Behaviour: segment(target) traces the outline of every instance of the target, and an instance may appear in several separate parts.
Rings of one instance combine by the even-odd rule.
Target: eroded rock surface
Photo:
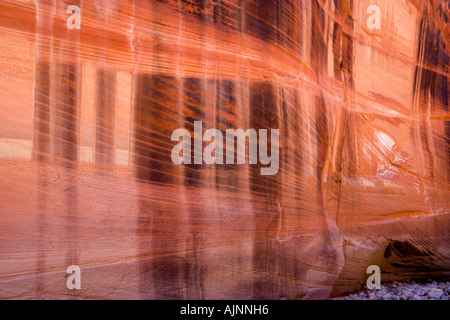
[[[0,298],[219,299],[324,299],[352,291],[366,281],[368,265],[380,265],[382,281],[448,277],[450,273],[449,163],[450,123],[448,110],[450,18],[449,2],[434,0],[377,1],[378,12],[370,0],[259,1],[249,0],[207,1],[44,0],[28,1],[0,0],[0,102]],[[171,141],[172,132],[181,128],[194,133],[196,120],[203,122],[202,130],[251,129],[279,129],[279,167],[275,175],[261,175],[262,162],[239,164],[196,164],[193,152],[190,164],[174,164],[170,155],[177,142]],[[81,267],[81,290],[68,290],[66,268],[72,264]],[[80,29],[69,27],[74,11],[66,11],[71,4],[80,7]]]

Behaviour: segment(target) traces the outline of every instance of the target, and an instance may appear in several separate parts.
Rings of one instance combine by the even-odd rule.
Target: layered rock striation
[[[0,53],[0,291],[0,298],[217,299],[325,299],[353,291],[366,281],[368,265],[379,265],[382,281],[448,277],[450,273],[450,220],[448,211],[450,174],[450,121],[448,107],[450,36],[450,2],[434,0],[375,1],[329,0],[297,1],[212,0],[159,1],[47,0],[0,1],[1,48]],[[255,129],[256,140],[248,139],[246,148],[226,148],[226,131]],[[171,156],[179,140],[171,137],[179,128],[189,133],[192,149],[184,149],[178,165]],[[81,270],[81,289],[68,290],[66,267],[77,264]],[[263,175],[260,169],[269,166],[260,153],[265,149],[278,164],[276,173]],[[223,134],[223,150],[203,135],[214,131],[214,142]],[[257,147],[256,160],[250,151],[252,140]],[[269,139],[264,145],[261,130],[267,130]],[[202,123],[200,134],[195,134],[198,122]],[[278,131],[279,140],[268,133]]]

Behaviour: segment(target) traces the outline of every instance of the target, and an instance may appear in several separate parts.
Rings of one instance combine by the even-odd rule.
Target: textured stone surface
[[[369,0],[260,1],[242,0],[218,1],[103,1],[99,0],[27,1],[0,1],[0,298],[258,299],[324,299],[352,291],[366,281],[368,265],[380,265],[383,281],[450,276],[449,159],[450,120],[448,110],[450,15],[448,1],[431,0],[377,1],[381,14],[380,30],[367,28]],[[262,177],[259,165],[176,165],[171,162],[172,132],[180,127],[193,131],[194,121],[203,121],[203,128],[279,129],[279,173]],[[82,290],[66,289],[67,266],[80,265]],[[81,6],[81,29],[68,29],[66,25],[68,5]]]
[[[438,283],[434,281],[426,283],[415,283],[414,281],[408,282],[401,282],[393,281],[395,282],[381,285],[381,289],[369,289],[365,286],[361,291],[350,294],[343,297],[331,298],[334,300],[449,300],[450,282],[442,282]]]

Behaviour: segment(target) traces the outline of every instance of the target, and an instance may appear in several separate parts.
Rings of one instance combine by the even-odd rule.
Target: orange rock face
[[[450,186],[450,120],[448,108],[450,37],[450,9],[448,1],[431,0],[379,1],[360,0],[268,1],[242,0],[206,1],[86,0],[0,0],[0,182],[0,298],[195,299],[325,299],[351,291],[367,281],[367,266],[379,265],[383,281],[450,276],[450,219],[448,210]],[[254,130],[257,137],[240,146],[238,138],[227,144],[227,130]],[[67,267],[73,265],[81,267],[81,289],[69,289]],[[277,163],[277,171],[264,175],[261,170]],[[268,130],[268,142],[264,143],[262,130]],[[187,133],[173,139],[174,131]],[[202,123],[201,132],[196,131],[198,121]],[[279,139],[269,133],[278,131]]]

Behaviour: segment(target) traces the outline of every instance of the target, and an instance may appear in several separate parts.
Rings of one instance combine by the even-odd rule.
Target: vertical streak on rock
[[[278,248],[279,256],[276,268],[276,273],[282,276],[278,279],[278,296],[286,295],[290,287],[289,282],[285,278],[290,276],[293,272],[291,265],[292,258],[289,254],[285,255],[290,251],[289,245],[285,242],[279,241],[286,238],[291,235],[288,231],[288,221],[292,218],[291,203],[293,196],[294,187],[292,183],[292,176],[290,172],[291,160],[292,156],[290,143],[293,139],[290,128],[293,119],[295,115],[289,107],[290,97],[290,90],[283,81],[278,87],[278,125],[279,133],[282,138],[279,143],[279,170],[277,175],[278,197],[278,219],[279,221],[273,237],[275,239],[274,243]],[[284,13],[283,2],[279,3],[279,19],[284,20]],[[282,36],[279,41],[281,46],[287,46],[287,36]],[[284,34],[284,26],[280,25],[280,33]],[[292,113],[292,118],[287,115]]]
[[[249,173],[249,187],[252,200],[254,229],[252,254],[253,286],[253,299],[269,299],[275,297],[277,285],[273,279],[276,267],[274,247],[270,231],[277,228],[280,218],[277,204],[276,177],[270,176],[261,176],[260,171],[261,163],[256,166],[250,166]],[[278,129],[278,120],[276,116],[275,95],[275,87],[269,82],[256,82],[252,81],[249,85],[249,127],[256,129],[259,137],[259,129],[266,129],[269,134],[271,129]],[[267,3],[262,3],[250,0],[245,3],[245,25],[247,34],[258,38],[268,43],[276,42],[276,36],[277,32],[273,26],[277,24],[276,19],[278,1]],[[263,215],[271,215],[275,212],[272,225],[267,226],[260,223]],[[261,197],[262,194],[267,194],[267,198]],[[268,146],[270,146],[270,138],[268,138]],[[272,151],[268,147],[268,152]],[[264,210],[259,209],[264,206]]]
[[[215,122],[218,129],[225,133],[225,129],[238,129],[238,121],[236,111],[237,103],[235,95],[236,93],[236,82],[229,80],[219,79],[216,83],[216,101],[215,105],[216,113]],[[240,178],[239,173],[241,165],[237,165],[237,148],[235,145],[234,150],[234,164],[226,164],[220,165],[217,170],[217,178],[216,180],[218,184],[217,189],[224,191],[231,191],[238,187]],[[224,141],[226,144],[226,135],[224,135]]]
[[[182,85],[183,89],[182,98],[183,108],[184,128],[191,132],[192,140],[191,164],[185,165],[185,178],[184,183],[186,187],[202,187],[202,170],[205,166],[202,164],[195,164],[194,161],[196,154],[194,148],[195,139],[194,136],[194,121],[203,121],[205,114],[202,108],[203,103],[202,101],[203,97],[202,93],[201,82],[199,78],[188,77],[183,79],[183,83]],[[197,142],[203,145],[202,140]],[[203,127],[202,136],[205,131]]]
[[[268,241],[271,241],[272,250],[276,257],[274,261],[274,277],[277,277],[275,293],[276,298],[298,295],[297,283],[292,283],[289,279],[296,276],[299,272],[298,259],[295,248],[300,247],[297,238],[290,238],[297,230],[290,224],[298,219],[298,208],[293,204],[297,190],[295,177],[292,173],[298,160],[294,158],[296,149],[295,143],[301,141],[301,136],[294,134],[293,128],[297,123],[298,107],[296,99],[299,92],[295,81],[293,88],[291,81],[282,80],[276,87],[276,120],[272,127],[279,129],[280,138],[279,145],[279,170],[276,176],[277,194],[276,215],[269,226],[267,232]],[[297,9],[298,3],[290,1],[279,1],[277,5],[277,41],[280,47],[290,51],[301,52],[301,32],[297,31],[302,17],[302,10]]]
[[[316,181],[316,185],[315,196],[318,202],[318,211],[319,215],[324,215],[322,180],[322,171],[325,160],[327,156],[328,141],[328,131],[323,94],[321,93],[310,102],[315,106],[315,123],[313,124],[312,135],[310,143],[315,146],[313,149],[315,153],[314,173]],[[326,81],[327,59],[327,49],[325,41],[325,37],[327,33],[325,29],[326,23],[326,17],[324,12],[317,0],[312,2],[311,47],[311,63],[318,79],[319,83]]]
[[[50,1],[39,0],[36,5],[36,46],[35,63],[36,69],[35,74],[36,76],[34,98],[35,96],[34,114],[33,159],[39,161],[45,162],[50,160],[51,154],[51,133],[50,124],[51,120],[50,113],[50,87],[51,83],[50,72],[51,51],[52,37],[52,29],[51,20],[46,17],[51,11],[51,5]]]
[[[140,291],[142,298],[164,298],[177,299],[181,298],[180,282],[183,276],[177,259],[172,256],[166,257],[167,253],[175,254],[178,250],[178,243],[181,239],[175,234],[169,236],[166,223],[172,219],[175,226],[179,224],[184,228],[180,215],[180,207],[174,204],[168,207],[165,202],[159,201],[157,196],[152,194],[152,185],[171,186],[173,192],[181,194],[181,190],[176,189],[174,183],[180,180],[175,176],[180,172],[170,160],[171,144],[170,140],[172,132],[179,127],[179,88],[179,80],[172,76],[163,75],[160,61],[171,50],[155,44],[165,36],[158,29],[162,24],[159,4],[151,4],[145,1],[137,1],[135,13],[136,59],[136,69],[134,79],[133,161],[136,173],[136,178],[141,182],[139,206],[140,210],[137,222],[138,234],[137,238],[140,258]],[[152,58],[150,72],[144,62],[150,54]],[[149,37],[153,40],[151,44],[144,40]]]
[[[341,52],[342,30],[342,26],[340,25],[340,21],[335,21],[333,24],[333,32],[332,43],[331,43],[334,61],[333,60],[334,69],[333,67],[334,72],[334,76],[336,80],[342,80],[339,66],[341,65],[340,56],[341,58]],[[338,15],[341,11],[342,4],[342,0],[333,0],[334,4],[335,12],[335,17],[341,17]]]
[[[97,72],[97,103],[96,107],[95,138],[95,162],[98,168],[107,172],[112,172],[115,157],[114,152],[114,131],[115,109],[116,75],[116,70],[109,68],[100,68]]]
[[[33,160],[45,163],[50,163],[52,151],[51,144],[51,126],[50,99],[51,77],[51,69],[50,62],[52,59],[52,52],[51,48],[52,42],[52,29],[51,20],[47,16],[52,10],[52,2],[41,0],[36,2],[36,46],[35,63],[34,122],[33,149],[32,154]],[[37,226],[37,255],[36,272],[38,275],[36,282],[36,291],[40,297],[44,289],[45,280],[44,276],[46,251],[45,241],[46,225],[45,213],[47,209],[47,192],[46,187],[47,183],[46,168],[38,168],[38,211],[36,224]]]
[[[205,278],[208,271],[204,261],[207,259],[204,252],[200,250],[206,241],[205,232],[208,232],[207,214],[202,206],[189,207],[187,221],[189,232],[186,237],[185,247],[193,251],[185,254],[184,277],[186,289],[186,298],[191,299],[205,299]],[[209,105],[208,78],[209,78],[208,71],[209,60],[208,51],[201,45],[200,49],[199,64],[199,78],[188,77],[183,80],[183,96],[182,101],[185,127],[192,133],[192,143],[195,144],[194,129],[194,121],[202,121],[203,125],[201,137],[210,126],[213,121],[210,110],[213,109],[213,105]],[[196,157],[194,147],[192,151],[191,165],[185,166],[185,174],[188,179],[184,182],[187,189],[194,188],[196,191],[190,195],[196,197],[198,196],[209,188],[208,178],[213,179],[214,177],[207,173],[211,171],[206,164],[203,164],[204,158],[201,164],[195,164],[194,157]],[[211,19],[213,7],[205,0],[190,0],[188,1],[181,1],[181,8],[182,16],[186,16],[188,20],[193,18],[197,21],[201,21],[202,25],[208,27],[213,23]],[[202,44],[206,43],[209,35],[206,30],[199,30],[197,36]],[[206,144],[199,140],[199,144],[203,147],[199,150],[202,154]],[[216,15],[216,22],[221,20]],[[214,94],[218,94],[217,90]]]
[[[315,112],[311,144],[315,144],[314,171],[316,184],[315,195],[317,202],[318,223],[320,223],[320,229],[325,230],[320,239],[315,245],[319,253],[314,263],[320,272],[325,272],[331,277],[337,277],[342,268],[344,260],[342,249],[342,239],[336,225],[335,212],[330,212],[328,195],[326,191],[330,189],[325,187],[328,168],[328,159],[330,154],[329,121],[327,116],[328,112],[322,92],[311,101],[315,106]],[[311,40],[311,63],[317,75],[319,83],[326,83],[328,76],[327,40],[328,36],[327,23],[328,18],[325,14],[324,9],[318,1],[313,1]],[[344,73],[344,91],[350,90],[350,98],[352,94],[352,49],[351,34],[344,33],[340,41],[333,40],[333,45],[342,44],[341,50],[332,50],[341,53],[340,71]],[[352,29],[352,22],[351,13],[352,8],[351,1],[344,0],[344,6],[339,7],[342,3],[335,1],[336,9],[343,11],[347,28]],[[322,288],[318,287],[309,291],[306,295],[305,299],[313,299],[317,296],[331,294],[332,287]],[[342,35],[340,27],[335,27],[333,31],[333,37]],[[353,99],[345,100],[346,105],[342,109],[352,108]],[[349,141],[350,146],[354,141]],[[310,276],[315,276],[315,271]],[[354,118],[352,124],[354,128]]]
[[[437,184],[446,183],[450,181],[449,163],[450,159],[450,121],[445,121],[441,124],[430,117],[439,113],[440,109],[444,112],[448,112],[448,87],[449,57],[447,53],[445,38],[443,39],[439,24],[444,25],[448,23],[449,18],[437,1],[431,1],[429,6],[425,6],[420,22],[417,51],[417,64],[414,75],[413,96],[413,115],[414,119],[411,124],[410,135],[412,140],[421,150],[415,157],[415,166],[418,173],[418,183],[425,193],[427,205],[430,211],[434,212],[438,208],[443,206],[436,201],[445,201],[445,195],[437,194]],[[431,16],[433,12],[435,16],[433,20]]]
[[[184,165],[184,186],[187,191],[187,197],[186,201],[190,202],[201,194],[201,190],[208,190],[203,180],[205,176],[203,171],[207,168],[204,164],[195,164],[194,159],[196,154],[194,148],[195,141],[194,132],[194,121],[203,121],[202,136],[206,129],[207,125],[204,121],[206,116],[204,99],[205,97],[201,79],[188,77],[182,80],[182,95],[181,99],[182,109],[182,113],[184,121],[183,127],[191,133],[191,164]],[[198,222],[203,220],[204,213],[202,209],[196,206],[188,206],[186,221],[188,233],[185,236],[185,242],[184,247],[190,251],[184,254],[184,262],[182,275],[186,288],[185,293],[187,299],[205,299],[204,275],[205,271],[202,262],[202,254],[199,250],[205,226]],[[199,136],[200,140],[196,142],[203,146],[199,152],[202,152],[205,145]]]
[[[178,21],[177,40],[175,50],[178,50],[174,67],[176,76],[174,79],[174,97],[176,97],[176,105],[174,109],[176,112],[176,128],[185,128],[183,95],[184,69],[184,62],[185,56],[182,50],[184,40],[183,31],[184,16],[181,10],[181,0],[176,0],[175,7],[178,12]],[[175,192],[178,192],[180,196],[181,202],[177,208],[177,214],[184,222],[190,214],[191,209],[186,203],[191,195],[185,183],[185,165],[177,165],[174,171],[175,176],[174,183]],[[181,253],[181,257],[177,257],[176,267],[176,271],[178,284],[178,290],[177,294],[180,299],[187,299],[189,292],[189,279],[184,278],[187,262],[185,257],[184,261]],[[181,251],[186,247],[186,236],[180,235],[178,234],[178,230],[176,228],[174,236],[177,240],[178,250]],[[171,147],[178,142],[172,142]]]
[[[247,67],[240,64],[238,55],[234,67],[235,77],[229,82],[232,87],[233,94],[229,100],[229,104],[234,110],[234,128],[241,128],[244,130],[253,129],[257,130],[258,128],[252,127],[250,122],[253,115],[250,110],[250,105],[249,101],[250,89],[249,87],[250,81],[247,74]],[[256,165],[249,165],[249,141],[248,143],[246,159],[246,165],[237,165],[234,172],[235,176],[236,189],[235,193],[245,195],[246,201],[245,206],[238,203],[233,203],[233,206],[237,208],[237,215],[239,218],[248,214],[250,219],[245,219],[242,223],[242,230],[251,230],[255,224],[256,218],[252,201],[252,195],[250,187],[251,167]],[[246,31],[246,0],[235,0],[230,6],[233,10],[229,9],[230,13],[228,20],[234,22],[230,27],[234,30],[233,34],[239,38],[238,46],[244,48],[249,45],[247,37],[243,37]],[[235,267],[239,270],[247,267],[247,257],[252,257],[252,246],[249,249],[246,244],[251,241],[254,236],[252,232],[246,232],[246,234],[242,234],[239,241],[243,241],[243,244],[237,244],[235,248]],[[221,168],[226,168],[222,164]]]
[[[97,90],[95,110],[95,133],[94,160],[99,173],[113,172],[115,159],[115,148],[114,139],[116,92],[116,71],[106,59],[114,48],[109,43],[113,37],[112,32],[108,30],[114,28],[114,21],[112,18],[119,10],[117,1],[94,0],[95,10],[95,17],[98,24],[98,36],[100,39],[100,47],[104,50],[106,54],[100,56],[97,60]]]
[[[134,115],[134,164],[136,167],[136,174],[138,178],[148,182],[171,185],[173,182],[173,173],[167,165],[167,161],[170,161],[170,151],[168,157],[164,156],[169,150],[169,143],[172,131],[170,129],[176,125],[176,109],[166,107],[176,103],[176,96],[173,96],[174,86],[174,78],[157,74],[151,74],[138,71],[135,76]],[[160,48],[154,47],[153,55],[161,54]]]
[[[319,81],[326,75],[327,66],[326,53],[326,44],[324,40],[326,34],[325,27],[325,13],[318,2],[318,0],[314,0],[312,3],[311,24],[311,52],[310,50],[311,66],[313,70],[314,70]]]
[[[134,122],[133,135],[134,163],[137,178],[149,182],[171,185],[173,181],[173,172],[167,168],[167,162],[170,158],[170,139],[172,130],[176,125],[177,110],[172,106],[177,105],[176,84],[174,77],[164,75],[162,71],[161,59],[168,53],[166,49],[156,43],[162,39],[164,35],[157,28],[161,23],[161,12],[154,12],[158,7],[145,1],[137,1],[135,14],[136,62],[134,81]],[[146,57],[151,57],[151,66],[145,65]],[[141,39],[151,36],[152,42]]]
[[[356,127],[356,113],[354,109],[355,102],[354,95],[353,60],[353,20],[352,16],[353,0],[343,0],[340,15],[341,15],[346,27],[349,31],[343,33],[342,39],[341,58],[340,68],[342,75],[344,90],[344,103],[346,103],[344,110],[344,141],[346,148],[346,160],[345,164],[346,169],[345,173],[347,177],[355,179],[359,174],[358,170],[359,166],[358,156],[356,147],[358,138]]]
[[[76,29],[68,30],[65,24],[66,10],[69,5],[74,4],[81,7],[81,1],[69,2],[65,1],[57,3],[56,10],[55,19],[62,19],[55,21],[55,37],[53,50],[55,65],[55,69],[53,75],[55,80],[53,105],[54,117],[54,125],[53,129],[54,137],[54,158],[63,168],[72,169],[77,169],[78,153],[78,108],[80,93],[80,32]]]
[[[66,25],[66,20],[69,16],[66,11],[69,5],[77,5],[83,10],[83,0],[73,1],[66,0],[57,2],[54,18],[54,44],[53,51],[54,71],[51,76],[54,81],[54,96],[51,100],[52,110],[54,118],[53,129],[53,152],[54,160],[62,167],[62,187],[64,191],[64,197],[62,201],[65,205],[66,229],[64,234],[67,242],[66,266],[77,264],[78,259],[77,236],[77,218],[78,188],[75,180],[78,160],[78,141],[79,129],[78,124],[81,81],[81,61],[80,30],[75,29],[69,30]],[[77,294],[73,290],[71,294]]]
[[[253,287],[253,298],[258,299],[268,299],[274,297],[276,288],[275,273],[277,263],[275,251],[277,250],[273,240],[273,231],[280,227],[281,216],[280,205],[278,201],[277,175],[262,176],[260,172],[261,164],[257,166],[251,166],[250,171],[250,188],[254,207],[259,208],[264,207],[263,211],[260,209],[254,211],[255,231],[253,242],[253,253],[252,268],[255,273]],[[277,88],[272,83],[262,82],[254,82],[250,84],[250,127],[258,129],[262,128],[266,128],[269,136],[270,129],[278,129],[279,119],[276,96]],[[274,215],[272,222],[269,226],[261,225],[260,221],[264,220],[263,215]],[[272,151],[270,138],[268,137],[268,153]]]
[[[33,149],[33,159],[42,162],[52,161],[61,166],[61,188],[64,192],[62,202],[65,207],[66,228],[63,232],[64,242],[67,250],[66,261],[66,266],[77,263],[76,232],[77,187],[74,178],[74,171],[77,167],[78,155],[78,106],[80,90],[80,61],[79,32],[75,30],[67,30],[65,21],[67,5],[63,2],[45,1],[37,1],[37,18],[38,30],[36,66],[35,109]],[[39,197],[38,232],[40,236],[40,247],[38,255],[38,271],[45,268],[45,247],[43,236],[45,232],[45,218],[43,214],[47,209],[46,183],[45,170],[41,170],[39,176],[40,192]],[[44,283],[42,278],[38,283],[38,292],[44,290]],[[80,5],[80,0],[70,3]],[[55,64],[50,66],[50,60]]]
[[[339,112],[336,122],[336,127],[330,141],[329,164],[324,169],[324,177],[330,186],[330,190],[336,190],[337,194],[337,201],[333,201],[333,207],[330,207],[330,215],[332,215],[334,220],[338,221],[339,217],[339,205],[341,193],[341,184],[344,176],[353,180],[358,176],[358,170],[359,166],[356,146],[357,142],[356,118],[356,114],[353,110],[354,106],[354,89],[353,66],[353,20],[352,16],[353,4],[352,0],[334,0],[334,11],[336,19],[333,27],[332,50],[333,54],[334,76],[343,93],[344,101],[344,105]],[[334,197],[332,192],[329,196]]]

